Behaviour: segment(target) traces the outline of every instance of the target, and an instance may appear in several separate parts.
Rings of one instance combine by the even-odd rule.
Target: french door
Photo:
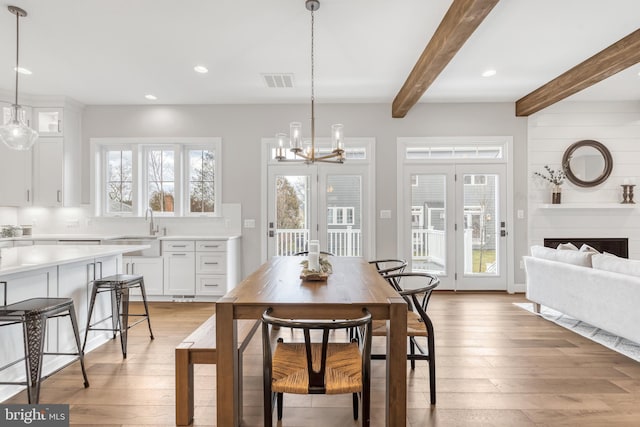
[[[405,166],[403,179],[404,223],[404,252],[412,270],[435,273],[441,280],[440,289],[461,290],[507,290],[506,211],[506,164],[481,164],[465,163],[448,165],[437,164]]]
[[[319,240],[321,249],[339,256],[367,256],[371,236],[366,232],[369,219],[368,209],[364,209],[368,202],[368,183],[366,166],[356,165],[333,165],[329,164],[311,165],[269,164],[267,175],[267,219],[268,241],[267,249],[268,257],[289,255],[308,249],[308,240]]]

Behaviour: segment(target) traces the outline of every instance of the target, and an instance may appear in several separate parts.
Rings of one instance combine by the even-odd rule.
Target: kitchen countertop
[[[0,277],[4,275],[19,273],[92,259],[95,258],[116,255],[137,250],[149,249],[149,245],[72,245],[58,246],[36,245],[34,246],[7,248],[1,249],[0,268]]]
[[[226,240],[240,238],[240,235],[228,235],[224,236],[220,235],[179,235],[159,236],[139,235],[130,233],[128,234],[36,234],[28,236],[0,238],[0,241],[27,241],[42,240],[71,241],[75,240],[82,241],[89,241],[93,240],[106,241],[127,238],[134,238],[140,240],[147,238],[162,240]]]

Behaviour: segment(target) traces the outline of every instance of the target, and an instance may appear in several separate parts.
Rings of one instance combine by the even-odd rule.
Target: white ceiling
[[[307,102],[310,95],[310,13],[305,9],[304,0],[48,0],[8,0],[0,11],[0,89],[14,90],[15,17],[5,9],[10,3],[28,10],[29,16],[21,20],[21,65],[34,71],[32,76],[20,76],[20,93],[68,96],[88,105],[109,104],[189,104],[288,103]],[[425,94],[420,102],[469,102],[502,101],[513,102],[637,29],[640,23],[640,0],[501,0]],[[316,97],[318,102],[372,102],[390,104],[450,5],[452,0],[323,0],[316,16]],[[570,98],[574,100],[640,100],[640,65],[636,65]],[[268,89],[261,80],[261,73],[294,73],[295,89]],[[192,71],[195,64],[206,65],[211,72],[203,76]],[[488,79],[479,76],[486,68],[496,68],[497,75]],[[156,94],[158,101],[144,100],[146,93]]]

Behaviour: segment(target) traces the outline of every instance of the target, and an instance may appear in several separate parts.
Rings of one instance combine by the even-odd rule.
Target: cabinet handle
[[[217,287],[220,285],[218,284],[204,284],[205,287]]]
[[[172,254],[172,256],[185,256],[188,254],[184,253],[176,253]]]
[[[131,263],[131,274],[135,274],[135,263]]]
[[[57,132],[60,133],[61,131],[61,120],[58,120],[57,123]]]
[[[172,248],[186,248],[186,245],[171,245]]]
[[[218,245],[204,245],[205,248],[217,248],[220,246]]]
[[[30,191],[31,190],[27,189],[27,202],[31,201],[30,200]]]
[[[61,203],[62,199],[61,201],[61,190],[57,190],[57,202],[60,203]]]
[[[216,265],[219,263],[217,262],[204,262],[205,265]]]

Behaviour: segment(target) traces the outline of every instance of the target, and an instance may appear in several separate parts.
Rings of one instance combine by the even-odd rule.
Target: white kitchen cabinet
[[[40,136],[33,148],[33,181],[34,205],[49,207],[68,207],[80,205],[81,187],[81,130],[81,108],[68,100],[63,103],[64,107],[38,107],[33,109],[35,118],[36,128],[39,132]]]
[[[64,194],[64,142],[62,138],[42,138],[34,146],[33,160],[34,168],[33,174],[34,178],[34,204],[37,206],[52,207],[59,207],[63,206]]]
[[[33,202],[32,179],[32,150],[22,151],[9,149],[4,143],[0,143],[0,206],[9,206],[22,207],[31,206]]]
[[[64,124],[63,119],[64,109],[56,107],[37,107],[33,109],[33,113],[35,129],[41,137],[58,136],[64,136]]]
[[[165,270],[164,295],[174,296],[219,297],[225,294],[236,285],[240,278],[240,253],[239,238],[223,238],[214,240],[162,240],[162,248]]]
[[[195,264],[194,241],[162,241],[162,250],[164,261],[164,291],[165,295],[180,297],[195,295]]]
[[[30,246],[34,245],[34,242],[30,240],[14,240],[13,245],[13,247]]]
[[[156,296],[164,294],[164,261],[162,257],[123,256],[123,270],[125,274],[131,274],[142,275],[144,278],[145,290],[148,296]],[[137,288],[131,291],[131,296],[141,297],[141,292]]]

